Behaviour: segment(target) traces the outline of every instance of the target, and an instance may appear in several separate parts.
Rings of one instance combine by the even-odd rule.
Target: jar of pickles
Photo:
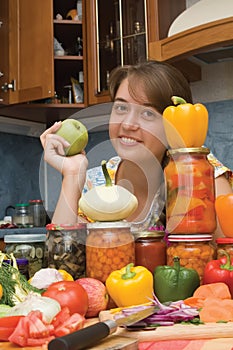
[[[143,266],[147,268],[152,273],[154,273],[155,268],[160,265],[166,265],[166,244],[163,239],[164,235],[164,232],[150,231],[145,231],[137,234],[135,238],[135,265],[139,266]]]
[[[167,231],[171,234],[212,234],[216,227],[215,198],[214,175],[214,169],[208,160],[209,149],[204,147],[198,148],[188,148],[172,149],[167,152],[170,160],[164,171],[166,187],[166,209]]]
[[[86,223],[79,223],[74,225],[64,224],[59,225],[51,224],[46,225],[47,232],[46,243],[46,252],[45,257],[48,267],[57,269],[61,269],[67,271],[75,280],[81,277],[85,277],[85,261],[86,257],[85,253],[86,235]]]
[[[180,264],[182,267],[191,268],[195,269],[198,273],[200,277],[200,282],[202,283],[204,272],[205,267],[208,262],[216,258],[216,251],[214,246],[212,242],[212,235],[204,234],[200,235],[168,235],[167,258],[167,264],[173,267],[173,258],[177,255],[180,259]]]
[[[227,237],[216,238],[217,250],[217,259],[218,259],[224,256],[223,255],[221,252],[222,251],[224,251],[228,253],[231,259],[233,259],[233,238]]]
[[[105,282],[107,278],[112,271],[120,269],[130,263],[135,263],[135,249],[134,238],[130,230],[130,223],[122,221],[117,221],[115,222],[96,222],[87,224],[86,258],[86,273],[87,277],[95,278],[103,282]]]

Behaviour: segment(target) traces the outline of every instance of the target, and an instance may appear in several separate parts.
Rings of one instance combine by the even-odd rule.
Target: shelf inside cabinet
[[[59,60],[83,60],[83,56],[66,55],[65,55],[63,56],[54,56],[54,59]]]
[[[54,19],[53,22],[55,24],[62,24],[60,25],[64,24],[73,25],[71,24],[75,25],[79,24],[82,25],[82,21],[78,20],[73,20],[61,19],[63,20]]]

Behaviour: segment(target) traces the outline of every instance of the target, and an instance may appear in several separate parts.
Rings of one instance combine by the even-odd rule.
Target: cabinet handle
[[[0,23],[0,28],[2,26],[3,22],[1,20]]]
[[[6,83],[1,86],[2,91],[7,92],[9,90],[16,91],[16,80],[12,80],[10,83]]]
[[[3,75],[4,77],[4,73],[0,71],[0,79]]]

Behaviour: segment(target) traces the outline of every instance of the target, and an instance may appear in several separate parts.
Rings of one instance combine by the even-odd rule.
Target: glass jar
[[[167,231],[171,234],[212,234],[216,227],[215,198],[214,173],[214,168],[207,159],[209,152],[208,148],[201,147],[199,148],[188,148],[172,149],[167,152],[170,160],[164,170],[166,187],[166,209]]]
[[[87,277],[95,278],[103,282],[105,282],[107,278],[112,271],[120,269],[130,263],[135,263],[135,249],[134,238],[130,231],[130,223],[121,221],[116,222],[96,222],[87,224],[87,231],[88,233],[86,245],[86,273]]]
[[[212,235],[201,235],[168,235],[167,258],[167,264],[173,267],[173,258],[177,255],[180,259],[180,264],[182,267],[191,268],[195,269],[198,273],[200,277],[200,282],[202,283],[203,276],[205,267],[208,262],[216,258],[216,251],[214,246],[212,242]]]
[[[85,276],[85,262],[86,256],[85,252],[86,236],[86,224],[82,223],[73,225],[65,224],[57,225],[53,224],[49,224],[46,226],[47,230],[46,247],[46,262],[48,267],[58,269],[62,269],[66,271],[71,274],[74,280]]]
[[[39,199],[35,200],[29,200],[29,204],[30,214],[33,218],[33,226],[36,227],[44,227],[46,224],[46,213],[45,209],[43,205],[43,201]]]
[[[233,259],[233,238],[223,237],[221,238],[217,238],[215,242],[216,242],[217,248],[217,259],[219,259],[223,257],[223,254],[221,254],[221,251],[224,251],[228,253],[231,259]]]
[[[33,217],[30,213],[29,207],[29,203],[19,203],[15,205],[15,212],[13,218],[13,224],[17,225],[20,228],[28,228],[33,227]]]
[[[163,239],[164,237],[164,232],[152,232],[148,231],[139,233],[136,237],[135,244],[135,265],[139,266],[143,266],[153,273],[156,267],[160,265],[166,265],[166,244]]]
[[[30,278],[39,270],[44,266],[44,257],[46,234],[16,234],[14,235],[4,235],[5,248],[5,252],[8,254],[13,253],[16,259],[20,259],[24,258],[28,260],[28,273]]]

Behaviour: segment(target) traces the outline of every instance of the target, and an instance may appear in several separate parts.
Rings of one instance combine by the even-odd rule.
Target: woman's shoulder
[[[103,174],[101,164],[100,166],[94,167],[87,170],[86,181],[84,188],[84,192],[85,192],[96,186],[104,185],[105,183],[105,179]],[[115,181],[115,174],[120,163],[121,159],[119,156],[115,156],[108,160],[107,165],[107,169],[114,184]]]

